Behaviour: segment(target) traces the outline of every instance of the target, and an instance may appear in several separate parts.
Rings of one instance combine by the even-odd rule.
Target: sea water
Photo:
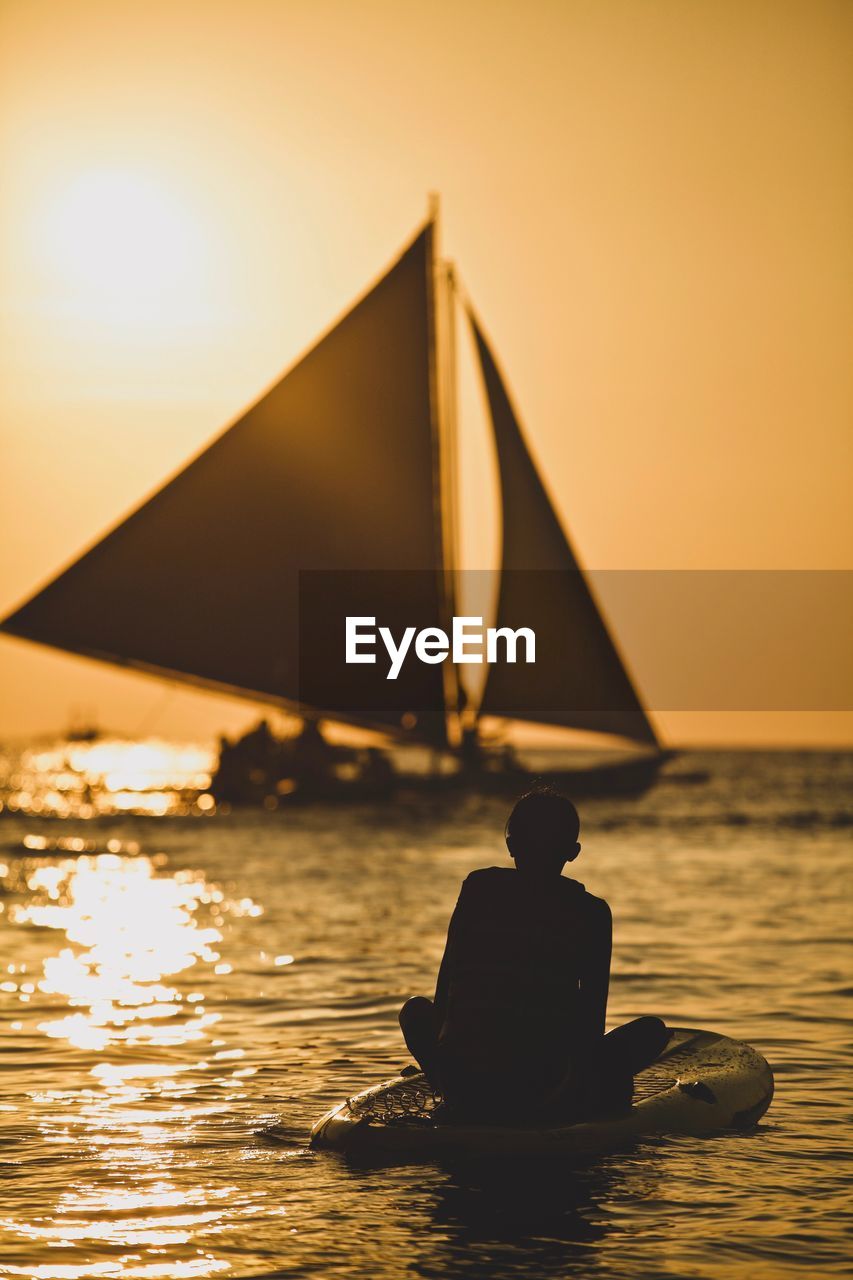
[[[506,802],[469,796],[371,807],[284,808],[275,813],[180,818],[106,817],[61,820],[6,812],[0,815],[0,1161],[0,1275],[49,1278],[257,1276],[388,1277],[798,1277],[847,1273],[850,1244],[843,1228],[851,1126],[850,903],[852,755],[840,753],[742,752],[684,755],[655,789],[639,800],[594,800],[581,805],[583,853],[572,871],[615,912],[615,945],[608,1023],[647,1013],[747,1040],[771,1061],[778,1091],[769,1112],[753,1131],[704,1138],[658,1137],[594,1160],[370,1166],[306,1149],[309,1126],[329,1106],[406,1063],[395,1014],[406,996],[432,990],[448,917],[463,877],[475,867],[502,863]],[[274,1123],[285,1138],[276,1145],[262,1133]]]

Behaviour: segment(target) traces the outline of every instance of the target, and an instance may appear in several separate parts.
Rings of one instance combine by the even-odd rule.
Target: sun
[[[124,317],[132,319],[135,311],[185,298],[202,279],[205,231],[186,203],[155,177],[139,171],[111,168],[84,172],[55,193],[44,208],[40,223],[39,247],[44,267],[72,293],[79,308],[92,312],[119,307]]]

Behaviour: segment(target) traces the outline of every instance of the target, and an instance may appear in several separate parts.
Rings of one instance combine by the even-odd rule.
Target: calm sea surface
[[[430,992],[459,883],[471,868],[502,862],[503,802],[469,799],[408,807],[308,810],[226,817],[67,819],[0,814],[0,1163],[0,1275],[48,1278],[258,1276],[384,1277],[775,1277],[849,1274],[851,1242],[844,1229],[851,1128],[850,915],[853,755],[810,753],[713,753],[682,757],[674,769],[709,770],[705,784],[664,781],[643,800],[586,802],[577,876],[614,907],[615,947],[609,1023],[651,1011],[678,1025],[710,1028],[752,1042],[774,1067],[778,1093],[756,1130],[706,1139],[662,1138],[582,1164],[363,1166],[305,1149],[309,1126],[328,1106],[406,1063],[395,1012],[408,994]],[[289,1139],[277,1145],[258,1132],[276,1121]]]

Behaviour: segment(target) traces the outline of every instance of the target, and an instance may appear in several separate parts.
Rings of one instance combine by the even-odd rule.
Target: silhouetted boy
[[[671,1035],[659,1018],[643,1017],[604,1035],[610,969],[612,918],[607,903],[560,873],[580,853],[578,814],[569,799],[550,791],[528,793],[516,804],[506,826],[506,843],[516,869],[494,867],[475,871],[466,878],[450,922],[434,1000],[414,996],[401,1008],[400,1023],[408,1048],[450,1107],[469,1116],[498,1121],[501,1116],[552,1116],[564,1119],[630,1105],[634,1074],[657,1058]]]

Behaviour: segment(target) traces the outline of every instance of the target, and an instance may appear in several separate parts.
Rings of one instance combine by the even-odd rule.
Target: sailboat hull
[[[550,769],[535,772],[527,769],[510,769],[492,773],[486,771],[474,785],[488,792],[507,795],[516,794],[533,784],[547,784],[578,798],[613,795],[636,796],[643,794],[655,784],[664,763],[672,756],[673,752],[662,752],[579,767]]]
[[[517,797],[533,786],[550,785],[575,799],[602,796],[638,797],[656,784],[662,766],[674,753],[660,752],[570,768],[531,769],[516,765],[491,768],[488,756],[480,765],[449,772],[415,773],[389,768],[384,774],[304,779],[285,790],[270,777],[265,786],[254,783],[249,775],[226,787],[221,779],[214,778],[212,790],[218,801],[239,807],[277,808],[297,804],[366,804],[389,801],[406,802],[424,796],[460,796],[474,794]]]

